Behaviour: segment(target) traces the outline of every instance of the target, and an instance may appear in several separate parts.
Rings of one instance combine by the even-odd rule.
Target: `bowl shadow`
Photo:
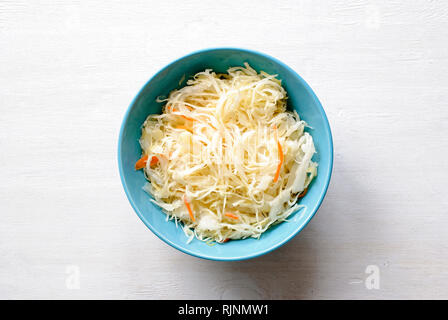
[[[349,286],[351,279],[364,279],[365,275],[364,270],[368,264],[380,263],[374,258],[382,254],[369,245],[371,239],[381,238],[380,226],[372,221],[371,217],[363,215],[365,209],[374,206],[369,197],[365,196],[367,192],[373,192],[363,182],[351,173],[352,166],[338,159],[335,163],[332,181],[321,207],[316,215],[310,222],[297,236],[280,248],[265,255],[249,260],[230,262],[213,263],[213,268],[208,271],[225,273],[229,276],[225,281],[221,281],[218,291],[219,298],[224,299],[308,299],[335,298],[339,295],[338,288],[344,288],[345,295],[356,298],[363,286]]]

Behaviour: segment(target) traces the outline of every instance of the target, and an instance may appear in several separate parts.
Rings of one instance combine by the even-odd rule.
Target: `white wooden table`
[[[206,4],[201,1],[40,1],[0,0],[0,298],[40,298],[197,299],[216,298],[331,299],[448,298],[448,161],[448,3],[443,1],[214,1]],[[138,218],[127,201],[119,179],[116,155],[119,128],[127,106],[148,78],[169,62],[194,50],[219,46],[236,46],[262,51],[279,58],[301,74],[317,93],[329,117],[335,142],[335,161],[332,182],[323,205],[308,227],[284,247],[263,257],[243,262],[218,262],[201,260],[178,252],[155,237]]]

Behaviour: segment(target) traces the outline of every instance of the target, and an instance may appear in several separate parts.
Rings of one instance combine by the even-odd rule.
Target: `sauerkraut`
[[[232,67],[224,74],[217,74],[210,69],[197,73],[183,88],[172,91],[166,99],[158,100],[164,104],[162,114],[149,115],[143,125],[141,138],[142,158],[137,162],[136,169],[143,168],[148,182],[143,188],[153,197],[149,199],[165,212],[168,220],[174,219],[176,223],[180,222],[190,242],[194,237],[204,241],[224,242],[231,239],[257,238],[271,226],[283,221],[302,206],[297,203],[298,198],[305,193],[311,181],[317,174],[317,164],[312,159],[315,149],[312,136],[304,130],[307,125],[296,112],[287,111],[287,93],[276,76],[262,71],[258,73],[247,64],[243,67]]]

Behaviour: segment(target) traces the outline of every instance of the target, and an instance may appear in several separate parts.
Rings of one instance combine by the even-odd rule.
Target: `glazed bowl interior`
[[[317,211],[325,195],[330,180],[333,160],[333,149],[331,133],[326,115],[318,99],[306,82],[290,68],[276,59],[258,52],[233,48],[222,48],[199,51],[172,62],[149,80],[133,100],[124,118],[120,132],[118,150],[118,161],[122,183],[129,201],[139,217],[159,238],[179,250],[197,257],[216,260],[239,260],[251,258],[270,252],[288,241],[304,228]],[[277,74],[288,94],[288,107],[296,110],[311,128],[306,129],[313,137],[317,152],[312,159],[318,163],[318,175],[312,183],[306,195],[299,202],[307,207],[292,214],[287,221],[269,228],[259,239],[252,238],[211,245],[195,239],[187,245],[187,238],[182,229],[176,226],[174,221],[166,221],[166,216],[161,209],[149,201],[150,197],[142,188],[146,182],[143,172],[134,170],[134,164],[141,155],[141,149],[138,141],[140,137],[142,124],[149,114],[162,113],[162,104],[155,101],[157,97],[166,96],[173,90],[184,85],[179,83],[182,78],[187,79],[197,73],[209,68],[221,73],[225,72],[229,67],[242,66],[246,61],[253,69],[273,74]]]

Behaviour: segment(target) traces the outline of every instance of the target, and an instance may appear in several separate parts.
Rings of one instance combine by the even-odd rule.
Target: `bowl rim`
[[[231,47],[214,47],[197,50],[176,59],[164,66],[149,79],[137,93],[128,107],[121,123],[118,141],[118,158],[117,156],[120,178],[121,182],[129,202],[140,219],[158,238],[174,248],[186,254],[202,259],[218,261],[237,261],[255,258],[266,254],[274,250],[279,248],[288,242],[304,229],[318,211],[328,190],[333,170],[334,150],[332,134],[328,119],[322,105],[313,90],[303,78],[299,74],[286,64],[276,58],[264,53],[250,49]],[[329,171],[325,183],[318,200],[315,209],[302,224],[297,227],[296,230],[279,242],[263,250],[235,257],[222,257],[199,253],[181,247],[168,239],[161,233],[150,225],[146,220],[132,199],[124,177],[124,170],[122,164],[122,142],[125,124],[127,123],[130,113],[137,99],[146,87],[167,68],[173,64],[191,56],[207,52],[227,50],[239,51],[261,56],[278,64],[285,68],[298,79],[311,95],[323,118],[325,128],[329,134],[329,146],[330,150],[329,157]]]

